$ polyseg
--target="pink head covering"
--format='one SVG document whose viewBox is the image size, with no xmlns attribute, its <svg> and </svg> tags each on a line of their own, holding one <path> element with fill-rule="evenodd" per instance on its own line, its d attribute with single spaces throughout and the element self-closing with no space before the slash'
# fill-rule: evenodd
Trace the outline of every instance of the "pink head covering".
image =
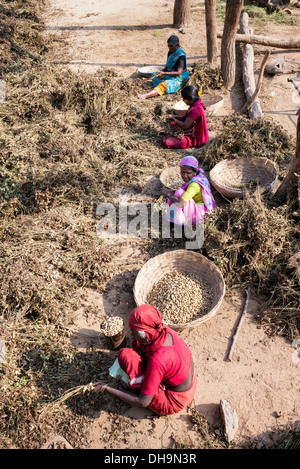
<svg viewBox="0 0 300 469">
<path fill-rule="evenodd" d="M 180 162 L 180 166 L 188 166 L 193 168 L 196 170 L 198 170 L 203 173 L 203 171 L 198 165 L 198 160 L 193 156 L 185 156 L 187 157 L 183 157 Z"/>
</svg>

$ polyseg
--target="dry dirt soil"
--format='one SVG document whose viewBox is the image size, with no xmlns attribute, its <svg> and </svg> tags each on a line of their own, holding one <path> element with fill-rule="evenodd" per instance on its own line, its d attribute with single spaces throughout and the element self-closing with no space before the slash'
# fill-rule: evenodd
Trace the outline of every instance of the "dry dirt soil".
<svg viewBox="0 0 300 469">
<path fill-rule="evenodd" d="M 245 291 L 227 291 L 223 303 L 214 317 L 196 328 L 185 330 L 181 334 L 193 352 L 198 378 L 198 386 L 193 405 L 212 425 L 219 425 L 221 421 L 219 405 L 221 399 L 227 400 L 238 416 L 238 427 L 234 440 L 239 443 L 255 440 L 267 445 L 276 439 L 276 432 L 298 422 L 300 413 L 300 360 L 291 344 L 280 337 L 271 337 L 254 320 L 261 307 L 261 300 L 251 294 L 249 306 L 236 346 L 232 361 L 225 361 L 237 321 L 244 305 Z M 206 62 L 205 22 L 203 2 L 197 2 L 197 8 L 192 8 L 192 25 L 181 33 L 172 29 L 173 1 L 143 0 L 138 1 L 106 0 L 89 1 L 85 0 L 48 0 L 44 20 L 47 28 L 46 34 L 53 36 L 54 47 L 49 53 L 49 59 L 59 67 L 69 67 L 76 73 L 100 73 L 104 66 L 112 68 L 122 75 L 134 80 L 139 66 L 155 64 L 164 64 L 166 55 L 166 40 L 173 33 L 178 34 L 191 66 L 195 61 Z M 166 417 L 155 416 L 150 411 L 128 406 L 109 396 L 107 400 L 107 409 L 99 411 L 90 425 L 88 438 L 85 447 L 94 449 L 107 448 L 139 448 L 158 449 L 170 447 L 175 440 L 196 449 L 199 439 L 186 409 L 179 414 Z M 117 352 L 107 350 L 104 337 L 99 334 L 101 322 L 110 314 L 119 315 L 126 318 L 135 305 L 132 291 L 135 277 L 142 264 L 143 239 L 129 239 L 123 240 L 111 239 L 106 242 L 119 243 L 120 253 L 114 262 L 120 266 L 120 274 L 110 281 L 104 294 L 86 291 L 86 299 L 78 308 L 76 328 L 80 332 L 72 341 L 78 350 L 86 352 L 91 344 L 113 360 Z M 299 69 L 300 57 L 299 51 L 273 49 L 271 57 L 284 62 L 284 74 L 265 77 L 259 97 L 263 113 L 281 124 L 289 134 L 295 135 L 296 125 L 296 112 L 300 104 L 297 93 L 287 78 L 295 78 Z M 260 24 L 253 33 L 279 37 L 300 37 L 300 27 L 284 25 L 273 26 Z M 243 90 L 235 87 L 225 94 L 225 104 L 217 114 L 222 117 L 241 107 L 245 101 Z M 264 47 L 255 46 L 256 78 L 263 57 Z M 208 124 L 211 135 L 215 132 L 209 120 Z M 104 381 L 107 370 L 100 370 Z M 147 197 L 146 192 L 141 195 L 141 202 Z"/>
</svg>

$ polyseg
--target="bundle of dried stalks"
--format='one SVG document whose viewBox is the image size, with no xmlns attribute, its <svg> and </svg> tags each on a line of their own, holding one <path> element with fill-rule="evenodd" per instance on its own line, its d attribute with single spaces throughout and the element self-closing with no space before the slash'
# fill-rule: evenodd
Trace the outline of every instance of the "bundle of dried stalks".
<svg viewBox="0 0 300 469">
<path fill-rule="evenodd" d="M 203 164 L 210 169 L 217 163 L 224 159 L 233 159 L 243 157 L 262 157 L 267 158 L 276 163 L 280 170 L 282 176 L 285 174 L 287 166 L 293 159 L 295 148 L 295 139 L 287 135 L 281 127 L 266 119 L 260 119 L 253 121 L 244 116 L 230 116 L 224 118 L 222 124 L 222 129 L 218 136 L 208 145 L 204 146 L 203 159 Z"/>
<path fill-rule="evenodd" d="M 0 302 L 0 312 L 5 318 L 22 317 L 29 317 L 55 321 L 65 309 L 70 311 L 74 302 L 80 293 L 80 288 L 87 287 L 101 289 L 107 280 L 113 274 L 105 266 L 113 256 L 113 249 L 108 250 L 101 242 L 96 234 L 94 220 L 82 214 L 80 208 L 65 207 L 64 209 L 50 211 L 34 218 L 26 216 L 19 218 L 17 223 L 13 220 L 7 220 L 1 224 L 0 235 L 0 253 L 2 294 Z"/>
<path fill-rule="evenodd" d="M 215 90 L 221 90 L 223 86 L 223 79 L 220 67 L 207 66 L 209 65 L 201 63 L 196 63 L 193 67 L 191 71 L 190 79 L 191 83 L 195 85 L 202 93 L 206 92 L 211 92 Z"/>
<path fill-rule="evenodd" d="M 300 300 L 299 265 L 288 261 L 299 249 L 299 226 L 287 206 L 283 207 L 272 206 L 270 201 L 263 200 L 258 191 L 254 195 L 249 195 L 243 200 L 235 200 L 223 210 L 219 209 L 210 215 L 205 227 L 205 250 L 210 258 L 219 266 L 229 286 L 250 284 L 261 294 L 265 296 L 266 302 L 262 318 L 275 326 L 276 330 L 293 337 L 300 334 L 300 315 L 299 308 Z"/>
</svg>

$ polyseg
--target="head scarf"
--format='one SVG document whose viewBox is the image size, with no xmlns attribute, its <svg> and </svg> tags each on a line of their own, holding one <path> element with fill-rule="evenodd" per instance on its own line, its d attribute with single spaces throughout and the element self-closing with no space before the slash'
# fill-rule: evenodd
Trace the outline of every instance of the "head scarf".
<svg viewBox="0 0 300 469">
<path fill-rule="evenodd" d="M 130 328 L 136 331 L 144 331 L 148 339 L 148 343 L 141 344 L 134 340 L 132 346 L 135 350 L 147 357 L 148 357 L 165 342 L 167 334 L 167 327 L 162 322 L 162 317 L 159 311 L 153 306 L 145 304 L 134 309 L 130 314 L 128 324 Z"/>
<path fill-rule="evenodd" d="M 199 169 L 200 171 L 200 168 L 198 168 L 198 161 L 195 157 L 191 156 L 185 156 L 187 157 L 183 157 L 180 162 L 180 166 L 188 166 L 196 169 L 197 170 Z M 201 170 L 202 172 L 204 171 L 202 170 Z"/>
<path fill-rule="evenodd" d="M 184 183 L 181 187 L 185 190 L 191 182 L 197 182 L 201 187 L 204 206 L 205 211 L 210 211 L 216 208 L 216 204 L 211 190 L 209 182 L 205 175 L 203 170 L 198 165 L 198 161 L 195 157 L 191 156 L 187 156 L 182 158 L 180 162 L 180 166 L 188 166 L 193 168 L 197 171 L 198 169 L 198 174 L 191 179 L 188 183 Z"/>
<path fill-rule="evenodd" d="M 179 39 L 177 35 L 172 35 L 168 38 L 167 43 L 169 44 L 176 45 L 174 46 L 179 45 L 180 41 L 179 43 Z"/>
</svg>

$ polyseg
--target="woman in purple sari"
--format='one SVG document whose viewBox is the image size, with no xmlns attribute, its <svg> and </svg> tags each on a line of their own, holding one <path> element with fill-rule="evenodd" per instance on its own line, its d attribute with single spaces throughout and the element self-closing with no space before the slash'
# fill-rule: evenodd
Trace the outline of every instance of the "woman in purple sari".
<svg viewBox="0 0 300 469">
<path fill-rule="evenodd" d="M 175 191 L 164 188 L 161 192 L 167 196 L 168 211 L 166 217 L 169 221 L 182 226 L 187 224 L 192 225 L 197 225 L 204 217 L 206 213 L 216 208 L 216 204 L 212 194 L 209 182 L 202 169 L 198 167 L 198 162 L 196 158 L 192 156 L 185 156 L 180 163 L 180 168 L 181 176 L 184 182 L 179 190 Z"/>
</svg>

